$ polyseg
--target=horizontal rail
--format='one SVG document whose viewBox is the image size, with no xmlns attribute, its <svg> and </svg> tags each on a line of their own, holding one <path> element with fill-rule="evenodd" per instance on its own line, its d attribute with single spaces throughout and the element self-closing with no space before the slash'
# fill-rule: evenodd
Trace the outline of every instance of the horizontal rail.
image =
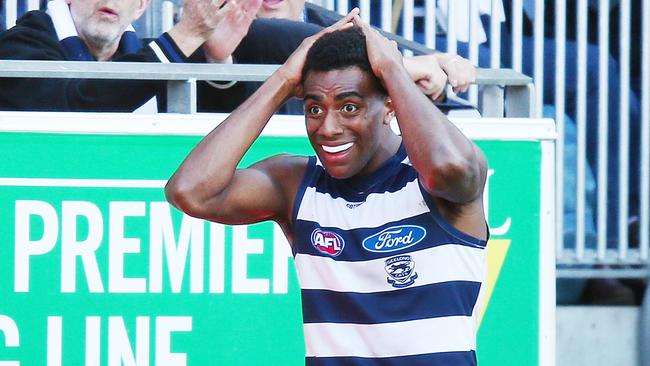
<svg viewBox="0 0 650 366">
<path fill-rule="evenodd" d="M 125 62 L 68 61 L 1 60 L 0 65 L 0 77 L 34 78 L 62 78 L 156 80 L 179 81 L 191 80 L 236 81 L 264 81 L 277 69 L 278 65 L 213 64 L 176 64 Z"/>
<path fill-rule="evenodd" d="M 606 267 L 608 268 L 596 267 L 592 268 L 575 265 L 573 266 L 558 266 L 556 273 L 557 278 L 572 279 L 599 278 L 650 278 L 650 270 L 646 267 L 641 266 L 639 267 L 624 267 L 620 268 Z"/>
<path fill-rule="evenodd" d="M 278 69 L 279 65 L 246 64 L 206 64 L 202 63 L 180 64 L 116 62 L 72 61 L 0 60 L 0 77 L 23 78 L 119 79 L 126 80 L 167 80 L 168 105 L 166 109 L 170 112 L 187 113 L 196 113 L 196 80 L 227 81 L 241 81 L 258 82 L 266 80 L 272 73 Z M 531 102 L 533 97 L 532 78 L 508 69 L 478 69 L 475 83 L 481 87 L 481 111 L 485 117 L 533 117 L 534 107 Z"/>
<path fill-rule="evenodd" d="M 276 65 L 246 64 L 203 64 L 199 63 L 185 64 L 174 64 L 127 62 L 64 61 L 4 60 L 0 60 L 0 77 L 37 78 L 68 78 L 101 79 L 163 80 L 188 80 L 192 79 L 201 80 L 226 81 L 264 81 L 280 66 Z M 522 86 L 532 83 L 532 78 L 510 69 L 477 69 L 476 85 Z"/>
<path fill-rule="evenodd" d="M 140 114 L 101 112 L 28 112 L 0 111 L 0 132 L 60 133 L 71 134 L 120 134 L 169 135 L 176 134 L 192 136 L 204 136 L 229 116 L 227 113 L 201 113 L 194 115 L 159 114 L 152 120 L 151 116 Z M 465 135 L 474 140 L 485 140 L 520 141 L 533 140 L 550 141 L 556 138 L 554 123 L 548 119 L 537 119 L 493 118 L 450 117 L 450 121 L 456 125 Z M 272 117 L 264 130 L 266 135 L 277 136 L 306 136 L 304 116 L 279 114 Z"/>
</svg>

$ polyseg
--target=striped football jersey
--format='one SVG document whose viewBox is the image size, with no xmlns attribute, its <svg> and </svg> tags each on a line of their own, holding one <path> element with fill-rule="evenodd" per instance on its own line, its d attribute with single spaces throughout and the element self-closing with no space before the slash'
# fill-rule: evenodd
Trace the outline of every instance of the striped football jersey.
<svg viewBox="0 0 650 366">
<path fill-rule="evenodd" d="M 476 343 L 477 317 L 486 269 L 486 242 L 461 232 L 449 224 L 438 212 L 432 198 L 423 188 L 403 146 L 397 153 L 370 175 L 341 180 L 330 177 L 316 157 L 311 157 L 293 208 L 294 236 L 293 252 L 301 288 L 307 365 L 476 365 Z"/>
</svg>

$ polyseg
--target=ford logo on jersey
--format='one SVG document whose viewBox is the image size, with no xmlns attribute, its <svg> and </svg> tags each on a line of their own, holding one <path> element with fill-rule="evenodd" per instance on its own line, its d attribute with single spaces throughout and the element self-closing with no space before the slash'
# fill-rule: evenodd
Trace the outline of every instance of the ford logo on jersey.
<svg viewBox="0 0 650 366">
<path fill-rule="evenodd" d="M 387 228 L 376 234 L 365 238 L 362 244 L 365 249 L 372 252 L 391 252 L 401 250 L 412 246 L 423 240 L 426 235 L 426 230 L 420 226 L 412 225 L 401 225 Z"/>
<path fill-rule="evenodd" d="M 334 232 L 322 230 L 317 228 L 312 232 L 311 236 L 311 240 L 312 244 L 316 249 L 322 253 L 332 256 L 337 256 L 344 250 L 345 243 L 342 237 L 338 234 Z"/>
</svg>

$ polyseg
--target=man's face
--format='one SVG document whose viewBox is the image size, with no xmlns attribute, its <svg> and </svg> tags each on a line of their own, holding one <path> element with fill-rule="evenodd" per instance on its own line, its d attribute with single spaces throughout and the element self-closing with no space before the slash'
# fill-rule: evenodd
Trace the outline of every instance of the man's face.
<svg viewBox="0 0 650 366">
<path fill-rule="evenodd" d="M 304 6 L 306 0 L 263 0 L 262 5 L 257 14 L 258 17 L 265 18 L 279 18 L 293 20 L 301 20 Z"/>
<path fill-rule="evenodd" d="M 96 48 L 102 48 L 118 42 L 123 32 L 129 24 L 140 17 L 148 4 L 149 0 L 66 0 L 70 7 L 72 17 L 77 31 L 82 39 Z"/>
<path fill-rule="evenodd" d="M 343 179 L 372 172 L 387 158 L 379 148 L 390 132 L 390 104 L 386 95 L 381 92 L 377 80 L 370 74 L 355 66 L 340 70 L 321 72 L 312 71 L 308 73 L 303 83 L 305 102 L 305 114 L 308 137 L 316 153 L 327 171 L 332 177 Z"/>
</svg>

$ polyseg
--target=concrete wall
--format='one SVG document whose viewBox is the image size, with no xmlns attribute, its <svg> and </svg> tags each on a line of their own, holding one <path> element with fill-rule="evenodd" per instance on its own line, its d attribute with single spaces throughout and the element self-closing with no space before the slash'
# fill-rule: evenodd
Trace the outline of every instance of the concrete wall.
<svg viewBox="0 0 650 366">
<path fill-rule="evenodd" d="M 640 366 L 638 350 L 639 344 L 639 307 L 631 306 L 557 306 L 557 333 L 557 366 Z"/>
</svg>

